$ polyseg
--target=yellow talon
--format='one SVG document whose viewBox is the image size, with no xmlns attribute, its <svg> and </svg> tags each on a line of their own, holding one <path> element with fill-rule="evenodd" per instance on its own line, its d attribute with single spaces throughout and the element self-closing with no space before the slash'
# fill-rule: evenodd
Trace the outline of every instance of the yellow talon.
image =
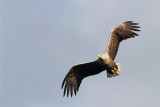
<svg viewBox="0 0 160 107">
<path fill-rule="evenodd" d="M 114 74 L 114 70 L 110 70 L 113 72 Z"/>
<path fill-rule="evenodd" d="M 116 74 L 116 72 L 113 68 L 113 70 L 111 70 L 113 74 Z"/>
<path fill-rule="evenodd" d="M 120 73 L 116 68 L 115 66 L 112 71 L 111 69 L 111 72 L 115 75 L 119 75 Z"/>
<path fill-rule="evenodd" d="M 111 70 L 109 71 L 113 73 L 109 73 L 108 71 L 107 77 L 111 78 L 112 77 L 118 76 L 120 73 L 120 64 L 118 63 L 115 64 L 119 67 L 117 68 L 115 67 Z"/>
</svg>

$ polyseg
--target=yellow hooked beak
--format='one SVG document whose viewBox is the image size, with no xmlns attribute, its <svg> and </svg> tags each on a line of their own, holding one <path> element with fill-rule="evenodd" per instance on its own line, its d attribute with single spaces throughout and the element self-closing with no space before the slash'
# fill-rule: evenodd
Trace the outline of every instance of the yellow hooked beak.
<svg viewBox="0 0 160 107">
<path fill-rule="evenodd" d="M 98 54 L 98 58 L 101 58 L 103 56 L 100 54 Z"/>
</svg>

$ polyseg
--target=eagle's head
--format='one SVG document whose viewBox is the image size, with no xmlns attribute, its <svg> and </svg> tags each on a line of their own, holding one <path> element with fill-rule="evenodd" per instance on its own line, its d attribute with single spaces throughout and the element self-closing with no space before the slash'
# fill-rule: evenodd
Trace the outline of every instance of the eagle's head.
<svg viewBox="0 0 160 107">
<path fill-rule="evenodd" d="M 111 63 L 113 63 L 112 59 L 110 57 L 107 53 L 103 54 L 98 54 L 98 60 L 101 65 L 110 66 Z"/>
<path fill-rule="evenodd" d="M 98 60 L 101 65 L 105 65 L 105 60 L 103 59 L 105 59 L 103 55 L 104 54 L 98 54 Z"/>
<path fill-rule="evenodd" d="M 98 58 L 102 59 L 102 54 L 98 54 Z"/>
</svg>

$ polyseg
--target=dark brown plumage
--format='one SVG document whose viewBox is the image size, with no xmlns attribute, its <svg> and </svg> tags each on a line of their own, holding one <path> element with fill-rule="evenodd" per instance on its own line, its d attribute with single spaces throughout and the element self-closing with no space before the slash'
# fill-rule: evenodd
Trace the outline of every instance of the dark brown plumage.
<svg viewBox="0 0 160 107">
<path fill-rule="evenodd" d="M 102 55 L 98 55 L 98 59 L 97 60 L 92 62 L 75 65 L 72 67 L 65 77 L 62 84 L 62 89 L 64 86 L 64 92 L 63 96 L 65 96 L 67 93 L 67 98 L 70 92 L 71 98 L 74 92 L 75 96 L 76 94 L 79 89 L 80 85 L 82 81 L 85 77 L 97 74 L 105 70 L 107 70 L 107 77 L 113 77 L 119 75 L 120 68 L 120 64 L 119 63 L 115 63 L 114 60 L 117 53 L 120 42 L 126 39 L 131 38 L 139 35 L 132 31 L 140 31 L 140 30 L 136 28 L 140 28 L 141 27 L 137 26 L 138 24 L 138 23 L 134 23 L 131 21 L 127 21 L 117 26 L 111 30 L 110 36 L 107 49 Z"/>
<path fill-rule="evenodd" d="M 99 64 L 99 62 L 98 61 L 94 61 L 92 62 L 86 63 L 75 65 L 72 67 L 64 79 L 62 85 L 62 89 L 65 83 L 64 91 L 64 95 L 63 93 L 64 97 L 67 91 L 67 97 L 70 91 L 72 97 L 73 90 L 75 95 L 76 95 L 76 93 L 78 90 L 81 82 L 83 78 L 87 77 L 88 76 L 97 74 L 106 69 L 105 68 L 103 65 Z"/>
</svg>

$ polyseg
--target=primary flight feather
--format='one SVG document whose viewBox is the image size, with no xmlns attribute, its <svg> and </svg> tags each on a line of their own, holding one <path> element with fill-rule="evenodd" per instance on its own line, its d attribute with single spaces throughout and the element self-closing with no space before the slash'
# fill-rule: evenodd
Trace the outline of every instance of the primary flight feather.
<svg viewBox="0 0 160 107">
<path fill-rule="evenodd" d="M 135 31 L 141 31 L 137 28 L 141 28 L 138 25 L 138 23 L 134 23 L 133 21 L 127 21 L 121 24 L 120 24 L 111 30 L 107 48 L 104 54 L 100 54 L 98 55 L 98 59 L 92 62 L 85 63 L 81 64 L 74 65 L 69 71 L 65 77 L 62 83 L 62 89 L 64 86 L 64 91 L 63 95 L 64 97 L 67 93 L 67 98 L 69 95 L 70 94 L 72 98 L 73 92 L 76 96 L 76 94 L 79 89 L 80 85 L 82 81 L 85 77 L 97 74 L 105 70 L 107 70 L 107 77 L 109 78 L 114 77 L 120 74 L 120 63 L 115 63 L 114 60 L 118 51 L 118 49 L 120 42 L 129 38 L 132 38 L 139 35 L 134 32 Z"/>
</svg>

